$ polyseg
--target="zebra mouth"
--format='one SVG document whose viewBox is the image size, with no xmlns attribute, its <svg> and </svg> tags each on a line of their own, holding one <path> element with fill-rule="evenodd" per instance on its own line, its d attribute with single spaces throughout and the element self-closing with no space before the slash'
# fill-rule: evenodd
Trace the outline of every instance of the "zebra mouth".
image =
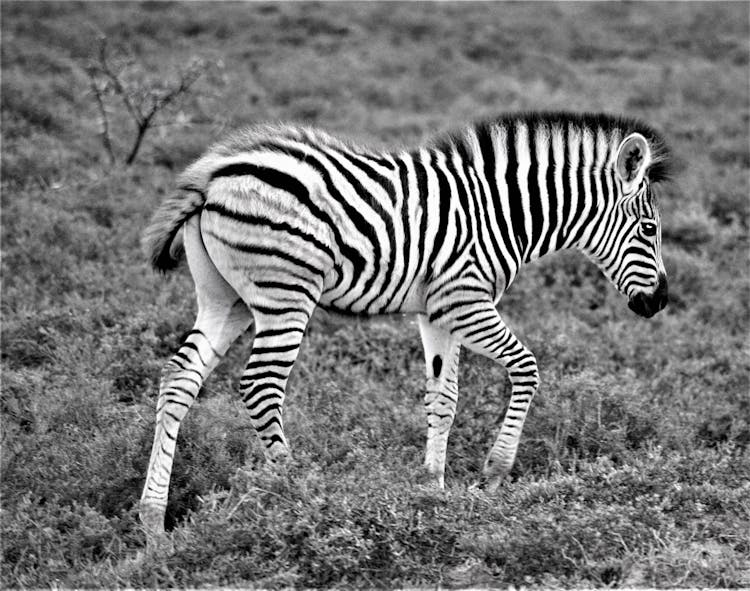
<svg viewBox="0 0 750 591">
<path fill-rule="evenodd" d="M 657 288 L 653 294 L 638 293 L 629 299 L 628 306 L 631 310 L 640 316 L 650 318 L 658 312 L 666 307 L 668 300 L 668 291 L 666 278 L 660 276 Z"/>
</svg>

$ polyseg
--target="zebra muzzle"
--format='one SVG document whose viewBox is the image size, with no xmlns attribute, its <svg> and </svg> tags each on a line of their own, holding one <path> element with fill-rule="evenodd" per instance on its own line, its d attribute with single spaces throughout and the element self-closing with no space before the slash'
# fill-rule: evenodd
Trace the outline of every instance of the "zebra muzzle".
<svg viewBox="0 0 750 591">
<path fill-rule="evenodd" d="M 632 311 L 641 316 L 647 318 L 651 317 L 661 310 L 665 308 L 668 302 L 668 290 L 666 276 L 660 275 L 656 289 L 652 294 L 638 293 L 629 299 L 628 306 Z"/>
</svg>

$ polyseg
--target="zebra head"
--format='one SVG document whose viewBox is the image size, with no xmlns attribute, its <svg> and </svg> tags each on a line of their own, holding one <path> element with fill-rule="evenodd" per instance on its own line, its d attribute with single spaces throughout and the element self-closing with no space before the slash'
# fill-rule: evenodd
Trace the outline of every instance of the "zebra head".
<svg viewBox="0 0 750 591">
<path fill-rule="evenodd" d="M 649 168 L 655 163 L 648 141 L 640 133 L 632 133 L 622 140 L 617 150 L 614 166 L 614 184 L 616 196 L 608 230 L 602 243 L 593 251 L 589 250 L 589 254 L 620 292 L 628 297 L 628 307 L 638 315 L 649 318 L 664 308 L 668 301 L 667 279 L 661 253 L 661 221 L 655 198 L 652 191 L 652 181 L 649 177 Z"/>
</svg>

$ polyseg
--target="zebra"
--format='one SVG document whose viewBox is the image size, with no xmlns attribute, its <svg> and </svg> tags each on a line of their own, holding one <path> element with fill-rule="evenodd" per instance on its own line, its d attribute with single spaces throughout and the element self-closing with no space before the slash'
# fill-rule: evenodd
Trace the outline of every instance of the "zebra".
<svg viewBox="0 0 750 591">
<path fill-rule="evenodd" d="M 179 426 L 208 376 L 236 338 L 252 327 L 255 333 L 252 350 L 238 387 L 269 464 L 285 463 L 290 453 L 281 420 L 287 381 L 314 309 L 354 315 L 416 313 L 425 355 L 427 438 L 424 464 L 431 480 L 443 489 L 448 436 L 456 412 L 459 351 L 462 345 L 503 365 L 513 386 L 504 420 L 483 465 L 481 483 L 493 491 L 509 473 L 515 459 L 524 422 L 540 380 L 536 359 L 506 326 L 496 305 L 524 265 L 552 251 L 575 248 L 595 263 L 639 316 L 651 317 L 668 304 L 667 280 L 661 254 L 661 221 L 653 187 L 669 179 L 671 155 L 663 136 L 639 120 L 602 114 L 544 113 L 509 114 L 471 124 L 459 132 L 443 134 L 415 148 L 389 151 L 364 148 L 315 129 L 291 125 L 259 125 L 234 133 L 212 146 L 178 178 L 178 190 L 161 204 L 144 234 L 144 246 L 155 269 L 165 272 L 176 267 L 184 250 L 195 287 L 198 311 L 194 326 L 163 370 L 160 383 L 153 446 L 139 512 L 147 533 L 162 534 L 171 471 Z"/>
</svg>

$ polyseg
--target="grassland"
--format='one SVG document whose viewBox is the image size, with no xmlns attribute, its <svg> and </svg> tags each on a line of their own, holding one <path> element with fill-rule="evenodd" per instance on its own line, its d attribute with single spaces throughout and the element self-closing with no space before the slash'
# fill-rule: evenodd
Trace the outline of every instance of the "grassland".
<svg viewBox="0 0 750 591">
<path fill-rule="evenodd" d="M 748 344 L 750 181 L 747 3 L 499 4 L 332 4 L 2 3 L 2 587 L 233 586 L 289 587 L 498 586 L 750 587 L 750 348 Z M 648 322 L 633 315 L 596 269 L 573 252 L 548 257 L 527 269 L 502 302 L 503 315 L 539 358 L 542 382 L 510 481 L 495 495 L 471 489 L 508 399 L 505 372 L 480 357 L 462 354 L 461 401 L 450 444 L 446 491 L 426 487 L 421 469 L 423 359 L 413 318 L 312 325 L 291 382 L 285 417 L 296 462 L 284 473 L 269 472 L 235 393 L 239 371 L 251 343 L 244 337 L 213 375 L 181 431 L 167 521 L 176 551 L 166 558 L 145 558 L 135 510 L 149 457 L 158 371 L 194 318 L 192 288 L 185 269 L 164 279 L 150 272 L 138 249 L 139 234 L 156 204 L 172 187 L 174 173 L 224 130 L 260 120 L 300 120 L 373 143 L 408 144 L 460 122 L 510 109 L 606 110 L 641 117 L 664 131 L 682 163 L 674 186 L 661 196 L 665 255 L 672 300 L 667 310 Z M 196 54 L 218 62 L 170 124 L 155 129 L 134 167 L 109 167 L 97 136 L 96 113 L 82 66 L 99 34 L 132 48 L 150 74 L 167 77 Z M 124 150 L 131 132 L 113 103 L 116 149 Z"/>
</svg>

